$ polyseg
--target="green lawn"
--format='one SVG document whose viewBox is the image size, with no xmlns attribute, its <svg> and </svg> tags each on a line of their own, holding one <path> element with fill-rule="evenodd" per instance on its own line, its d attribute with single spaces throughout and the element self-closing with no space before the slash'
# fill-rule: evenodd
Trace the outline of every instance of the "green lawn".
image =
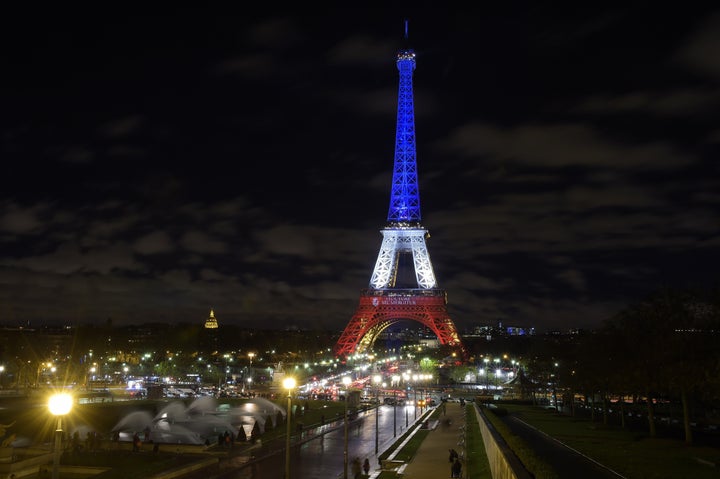
<svg viewBox="0 0 720 479">
<path fill-rule="evenodd" d="M 466 449 L 467 453 L 465 471 L 467 479 L 492 479 L 488 458 L 485 452 L 485 448 L 477 418 L 473 405 L 471 403 L 466 409 Z"/>
<path fill-rule="evenodd" d="M 524 421 L 616 471 L 629 479 L 717 479 L 720 475 L 718 467 L 711 467 L 708 463 L 720 464 L 720 449 L 700 446 L 687 446 L 684 442 L 673 439 L 651 438 L 639 431 L 632 431 L 613 426 L 605 426 L 601 423 L 560 414 L 552 410 L 538 407 L 503 404 L 501 407 L 520 415 Z"/>
</svg>

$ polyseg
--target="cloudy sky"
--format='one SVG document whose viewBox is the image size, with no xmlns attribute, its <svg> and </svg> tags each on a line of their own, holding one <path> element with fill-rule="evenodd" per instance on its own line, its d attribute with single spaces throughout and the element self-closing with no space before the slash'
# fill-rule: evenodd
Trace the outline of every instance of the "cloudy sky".
<svg viewBox="0 0 720 479">
<path fill-rule="evenodd" d="M 719 261 L 720 32 L 720 11 L 637 6 L 570 11 L 516 5 L 506 11 L 435 8 L 428 2 L 413 10 L 326 10 L 316 14 L 169 11 L 161 15 L 99 14 L 91 21 L 80 16 L 5 18 L 0 85 L 0 324 L 113 321 L 117 324 L 204 320 L 213 307 L 220 323 L 261 327 L 314 327 L 342 330 L 354 312 L 362 288 L 367 287 L 385 226 L 392 173 L 398 79 L 394 53 L 402 46 L 403 18 L 409 18 L 410 44 L 418 55 L 414 78 L 418 159 L 423 222 L 432 235 L 427 244 L 440 286 L 448 291 L 450 312 L 460 329 L 479 324 L 508 324 L 545 330 L 592 326 L 659 287 L 716 286 Z"/>
</svg>

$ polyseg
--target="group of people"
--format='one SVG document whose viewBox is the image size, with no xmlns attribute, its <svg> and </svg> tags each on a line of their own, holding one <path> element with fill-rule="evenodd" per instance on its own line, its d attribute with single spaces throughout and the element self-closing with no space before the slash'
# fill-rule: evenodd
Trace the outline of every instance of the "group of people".
<svg viewBox="0 0 720 479">
<path fill-rule="evenodd" d="M 97 451 L 100 447 L 101 438 L 99 434 L 93 431 L 88 431 L 85 438 L 84 443 L 84 450 L 87 452 L 93 452 Z M 79 431 L 75 431 L 72 435 L 70 444 L 71 452 L 75 454 L 80 452 L 83 446 L 81 443 L 81 440 Z"/>
</svg>

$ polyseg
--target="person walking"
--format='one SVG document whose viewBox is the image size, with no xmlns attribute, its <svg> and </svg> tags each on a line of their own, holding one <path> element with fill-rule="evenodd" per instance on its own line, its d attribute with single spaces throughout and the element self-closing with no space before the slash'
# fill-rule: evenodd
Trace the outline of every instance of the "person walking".
<svg viewBox="0 0 720 479">
<path fill-rule="evenodd" d="M 459 459 L 460 458 L 455 458 L 451 468 L 451 477 L 454 478 L 459 478 L 461 477 L 461 473 L 462 465 Z"/>
<path fill-rule="evenodd" d="M 364 462 L 363 463 L 363 469 L 365 476 L 369 476 L 370 463 L 368 458 L 365 458 Z"/>
</svg>

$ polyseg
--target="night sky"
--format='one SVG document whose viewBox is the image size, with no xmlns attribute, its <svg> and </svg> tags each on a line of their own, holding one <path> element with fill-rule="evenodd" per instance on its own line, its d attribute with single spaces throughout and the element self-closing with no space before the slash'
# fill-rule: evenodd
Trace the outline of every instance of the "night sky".
<svg viewBox="0 0 720 479">
<path fill-rule="evenodd" d="M 409 18 L 409 44 L 418 54 L 414 77 L 417 149 L 423 224 L 432 235 L 427 244 L 439 284 L 448 292 L 449 310 L 459 328 L 496 323 L 547 330 L 591 327 L 660 287 L 717 287 L 719 259 L 720 12 L 676 5 L 663 11 L 655 3 L 573 10 L 517 5 L 471 11 L 419 2 L 415 9 L 347 10 L 327 8 L 304 14 L 174 10 L 158 15 L 125 12 L 5 17 L 0 87 L 0 325 L 84 323 L 203 322 L 212 307 L 220 324 L 267 328 L 299 327 L 343 330 L 356 308 L 360 290 L 368 285 L 386 221 L 393 163 L 398 80 L 394 53 L 403 46 L 403 20 Z"/>
</svg>

